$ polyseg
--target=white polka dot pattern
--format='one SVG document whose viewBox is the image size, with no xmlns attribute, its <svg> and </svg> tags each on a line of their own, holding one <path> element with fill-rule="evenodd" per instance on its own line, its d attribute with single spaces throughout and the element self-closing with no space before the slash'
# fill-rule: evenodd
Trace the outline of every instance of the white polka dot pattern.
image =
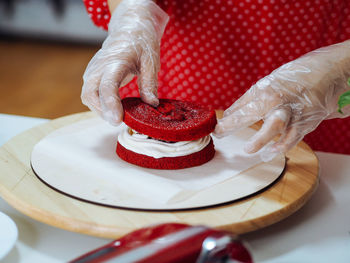
<svg viewBox="0 0 350 263">
<path fill-rule="evenodd" d="M 171 16 L 163 37 L 161 48 L 161 70 L 159 74 L 159 96 L 165 98 L 171 98 L 196 101 L 216 109 L 224 109 L 228 107 L 258 80 L 268 74 L 273 70 L 283 64 L 319 47 L 339 42 L 350 38 L 350 0 L 297 0 L 293 1 L 283 0 L 189 0 L 185 1 L 175 0 L 164 0 L 156 2 Z M 350 118 L 346 119 L 326 121 L 315 131 L 304 139 L 316 150 L 350 153 Z M 104 4 L 106 0 L 100 0 L 89 1 L 85 0 L 88 12 L 97 25 L 107 28 L 109 15 Z M 137 84 L 135 80 L 120 90 L 121 97 L 130 96 L 138 96 Z M 97 13 L 97 7 L 102 9 Z M 101 12 L 101 17 L 97 17 Z"/>
<path fill-rule="evenodd" d="M 97 26 L 103 29 L 107 30 L 109 21 L 110 19 L 110 14 L 107 2 L 107 0 L 83 0 L 84 3 L 87 11 L 90 17 L 95 24 Z"/>
</svg>

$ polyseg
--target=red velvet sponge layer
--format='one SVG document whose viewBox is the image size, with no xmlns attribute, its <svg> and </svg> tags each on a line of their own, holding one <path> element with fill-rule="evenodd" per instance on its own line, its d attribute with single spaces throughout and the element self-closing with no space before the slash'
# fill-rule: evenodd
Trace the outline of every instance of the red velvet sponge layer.
<svg viewBox="0 0 350 263">
<path fill-rule="evenodd" d="M 212 139 L 211 139 L 209 144 L 204 148 L 200 151 L 185 156 L 171 157 L 155 158 L 145 155 L 140 154 L 129 150 L 124 147 L 118 142 L 116 151 L 119 157 L 125 161 L 142 167 L 157 169 L 165 169 L 170 170 L 187 168 L 201 165 L 209 161 L 214 157 L 215 153 L 214 145 Z"/>
<path fill-rule="evenodd" d="M 214 110 L 210 110 L 206 107 L 192 102 L 167 99 L 159 99 L 160 103 L 158 107 L 153 107 L 141 101 L 141 98 L 130 97 L 122 100 L 124 111 L 124 123 L 136 131 L 156 139 L 168 141 L 187 141 L 199 139 L 211 133 L 214 129 L 217 122 L 215 112 Z"/>
</svg>

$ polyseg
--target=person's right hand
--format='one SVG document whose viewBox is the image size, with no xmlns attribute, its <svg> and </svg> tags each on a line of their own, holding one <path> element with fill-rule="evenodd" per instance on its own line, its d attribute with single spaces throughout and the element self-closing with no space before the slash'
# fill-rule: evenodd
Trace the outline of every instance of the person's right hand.
<svg viewBox="0 0 350 263">
<path fill-rule="evenodd" d="M 138 75 L 138 83 L 140 95 L 142 100 L 154 106 L 158 106 L 157 85 L 158 73 L 160 66 L 160 58 L 159 54 L 160 46 L 160 40 L 168 20 L 168 15 L 151 0 L 123 0 L 113 13 L 109 25 L 108 35 L 101 48 L 90 61 L 83 76 L 84 84 L 83 83 L 81 98 L 83 103 L 91 110 L 97 113 L 112 125 L 117 125 L 122 122 L 123 116 L 123 111 L 121 101 L 119 94 L 119 88 L 131 81 L 134 75 Z"/>
</svg>

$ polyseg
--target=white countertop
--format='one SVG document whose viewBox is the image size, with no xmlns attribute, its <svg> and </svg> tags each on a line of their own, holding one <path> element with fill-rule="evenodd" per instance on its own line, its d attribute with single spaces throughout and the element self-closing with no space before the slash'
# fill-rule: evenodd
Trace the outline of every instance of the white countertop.
<svg viewBox="0 0 350 263">
<path fill-rule="evenodd" d="M 350 155 L 345 155 L 317 152 L 316 153 L 320 161 L 321 179 L 318 189 L 309 202 L 301 209 L 286 219 L 269 227 L 241 236 L 248 244 L 256 262 L 274 262 L 278 263 L 289 262 L 319 262 L 331 262 L 346 263 L 350 262 Z M 97 247 L 104 245 L 111 240 L 92 237 L 67 231 L 49 226 L 34 220 L 18 212 L 10 206 L 0 197 L 0 210 L 12 218 L 16 223 L 19 233 L 18 239 L 13 249 L 1 262 L 7 263 L 20 262 L 45 262 L 50 263 L 65 262 Z M 25 130 L 49 120 L 10 115 L 0 114 L 0 146 L 12 137 Z"/>
</svg>

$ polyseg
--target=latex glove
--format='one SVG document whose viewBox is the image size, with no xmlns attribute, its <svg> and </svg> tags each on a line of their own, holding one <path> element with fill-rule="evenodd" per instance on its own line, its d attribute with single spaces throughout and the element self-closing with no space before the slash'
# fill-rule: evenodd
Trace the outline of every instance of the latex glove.
<svg viewBox="0 0 350 263">
<path fill-rule="evenodd" d="M 101 48 L 90 61 L 83 76 L 84 84 L 83 83 L 81 98 L 83 103 L 113 125 L 118 125 L 123 120 L 123 111 L 121 101 L 119 94 L 119 88 L 131 81 L 134 75 L 138 75 L 138 83 L 140 94 L 142 100 L 154 106 L 158 106 L 157 87 L 158 72 L 160 67 L 160 58 L 159 54 L 160 44 L 160 40 L 168 20 L 168 15 L 151 0 L 124 0 L 118 6 L 113 13 L 109 25 L 108 35 Z"/>
<path fill-rule="evenodd" d="M 339 95 L 348 89 L 347 80 L 350 76 L 350 40 L 345 42 L 316 50 L 305 55 L 280 67 L 267 76 L 261 79 L 230 107 L 224 113 L 223 119 L 219 120 L 214 133 L 218 138 L 247 127 L 262 119 L 264 123 L 260 130 L 249 140 L 245 147 L 246 153 L 254 153 L 262 149 L 261 153 L 263 161 L 270 161 L 277 153 L 285 153 L 295 145 L 308 133 L 314 130 L 322 120 L 328 118 L 349 116 L 349 108 L 344 110 L 344 115 L 337 113 L 337 102 Z M 281 135 L 277 142 L 269 143 L 276 135 Z"/>
</svg>

